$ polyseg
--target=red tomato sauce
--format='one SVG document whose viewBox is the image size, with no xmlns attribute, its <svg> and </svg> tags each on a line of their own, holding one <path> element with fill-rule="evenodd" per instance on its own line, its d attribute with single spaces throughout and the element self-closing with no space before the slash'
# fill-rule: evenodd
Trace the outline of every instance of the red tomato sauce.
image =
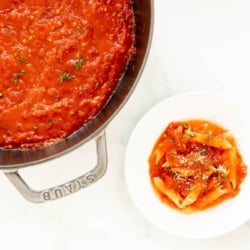
<svg viewBox="0 0 250 250">
<path fill-rule="evenodd" d="M 0 5 L 0 147 L 7 148 L 38 148 L 55 142 L 66 137 L 98 114 L 115 90 L 131 56 L 135 53 L 134 44 L 134 14 L 130 0 L 15 0 L 1 0 Z"/>
<path fill-rule="evenodd" d="M 149 173 L 152 185 L 155 192 L 162 202 L 177 210 L 187 213 L 203 210 L 214 206 L 227 199 L 234 197 L 239 193 L 241 185 L 247 173 L 247 168 L 237 147 L 236 142 L 232 134 L 222 127 L 212 122 L 203 120 L 189 120 L 170 123 L 159 137 L 156 142 L 149 157 Z M 158 186 L 155 181 L 158 180 Z"/>
</svg>

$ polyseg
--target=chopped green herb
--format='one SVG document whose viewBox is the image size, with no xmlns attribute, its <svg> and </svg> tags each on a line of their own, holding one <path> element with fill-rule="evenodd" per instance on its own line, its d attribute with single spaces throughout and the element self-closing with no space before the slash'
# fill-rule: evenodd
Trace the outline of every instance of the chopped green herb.
<svg viewBox="0 0 250 250">
<path fill-rule="evenodd" d="M 189 129 L 191 128 L 189 128 L 185 130 L 185 133 L 191 137 L 194 137 L 194 132 Z"/>
<path fill-rule="evenodd" d="M 53 123 L 54 125 L 54 120 L 52 119 L 48 119 L 48 123 L 52 125 Z"/>
<path fill-rule="evenodd" d="M 22 70 L 18 72 L 13 75 L 13 81 L 15 84 L 18 83 L 19 80 L 21 76 L 25 75 L 25 72 L 26 71 Z"/>
<path fill-rule="evenodd" d="M 228 183 L 228 178 L 224 177 L 222 178 L 222 182 L 226 183 L 227 181 Z"/>
<path fill-rule="evenodd" d="M 83 31 L 83 29 L 82 28 L 78 28 L 77 31 L 78 33 L 82 33 Z"/>
<path fill-rule="evenodd" d="M 59 83 L 63 83 L 65 81 L 69 81 L 73 79 L 75 77 L 73 75 L 67 72 L 64 72 L 60 74 L 59 77 Z"/>
<path fill-rule="evenodd" d="M 16 60 L 23 64 L 28 64 L 28 60 L 24 58 L 18 56 L 14 58 L 16 59 Z"/>
<path fill-rule="evenodd" d="M 169 174 L 172 175 L 173 178 L 176 179 L 180 176 L 179 175 L 176 171 L 175 173 L 170 166 L 164 166 Z"/>
<path fill-rule="evenodd" d="M 55 98 L 55 103 L 58 102 L 59 102 L 60 98 L 60 96 L 58 94 Z"/>
<path fill-rule="evenodd" d="M 19 78 L 18 74 L 14 74 L 13 78 L 13 82 L 16 83 L 18 82 Z"/>
<path fill-rule="evenodd" d="M 176 179 L 177 179 L 179 175 L 175 172 L 172 172 L 173 178 Z"/>
<path fill-rule="evenodd" d="M 206 148 L 202 148 L 200 151 L 200 155 L 204 156 L 205 154 L 206 156 Z"/>
<path fill-rule="evenodd" d="M 169 174 L 171 174 L 172 176 L 173 172 L 170 166 L 166 165 L 168 166 L 164 166 L 168 173 Z"/>
<path fill-rule="evenodd" d="M 175 142 L 175 137 L 171 136 L 170 138 L 169 136 L 169 140 L 172 142 Z"/>
<path fill-rule="evenodd" d="M 195 185 L 190 185 L 189 190 L 190 191 L 196 190 L 194 189 L 196 188 Z"/>
<path fill-rule="evenodd" d="M 169 155 L 171 156 L 169 157 L 175 157 L 176 155 L 176 153 L 175 152 L 171 152 Z"/>
<path fill-rule="evenodd" d="M 75 68 L 76 70 L 80 70 L 82 67 L 83 63 L 87 61 L 86 57 L 82 57 L 78 59 L 75 61 Z"/>
<path fill-rule="evenodd" d="M 221 182 L 219 181 L 221 180 L 216 179 L 215 182 L 218 186 Z"/>
</svg>

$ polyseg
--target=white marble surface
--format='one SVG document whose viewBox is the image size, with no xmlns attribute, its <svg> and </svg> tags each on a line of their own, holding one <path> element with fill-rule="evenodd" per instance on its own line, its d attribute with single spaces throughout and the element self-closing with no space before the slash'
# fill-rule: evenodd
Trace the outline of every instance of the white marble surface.
<svg viewBox="0 0 250 250">
<path fill-rule="evenodd" d="M 228 234 L 217 238 L 201 240 L 182 239 L 164 232 L 149 223 L 139 212 L 129 197 L 124 180 L 123 163 L 125 149 L 132 129 L 143 114 L 154 104 L 166 97 L 182 92 L 193 90 L 202 90 L 223 93 L 237 100 L 243 105 L 249 105 L 250 83 L 250 1 L 244 0 L 155 0 L 155 29 L 151 51 L 145 70 L 135 91 L 125 106 L 106 129 L 109 160 L 108 171 L 100 181 L 84 190 L 60 200 L 39 205 L 30 203 L 23 199 L 2 173 L 0 177 L 0 249 L 44 249 L 48 250 L 89 249 L 165 249 L 205 249 L 250 250 L 250 222 Z M 25 169 L 22 173 L 33 187 L 38 188 L 56 184 L 82 173 L 81 167 L 86 164 L 91 165 L 95 160 L 93 143 L 91 142 L 65 156 L 34 168 Z"/>
</svg>

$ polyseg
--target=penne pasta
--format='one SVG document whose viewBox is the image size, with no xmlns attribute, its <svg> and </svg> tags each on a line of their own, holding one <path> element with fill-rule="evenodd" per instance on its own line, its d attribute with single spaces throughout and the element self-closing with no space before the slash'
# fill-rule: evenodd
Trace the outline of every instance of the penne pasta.
<svg viewBox="0 0 250 250">
<path fill-rule="evenodd" d="M 172 207 L 184 213 L 190 213 L 208 208 L 218 204 L 221 202 L 238 194 L 241 185 L 247 173 L 247 167 L 244 163 L 231 132 L 215 124 L 208 121 L 197 120 L 191 120 L 187 121 L 170 123 L 160 136 L 156 142 L 149 157 L 149 172 L 153 188 L 162 201 Z"/>
<path fill-rule="evenodd" d="M 158 164 L 163 157 L 165 153 L 164 151 L 159 148 L 157 148 L 154 153 L 155 163 Z"/>
<path fill-rule="evenodd" d="M 186 169 L 178 167 L 172 167 L 171 170 L 180 176 L 183 177 L 193 176 L 195 171 L 191 169 Z"/>
<path fill-rule="evenodd" d="M 202 190 L 202 187 L 199 187 L 191 191 L 190 192 L 187 196 L 186 196 L 181 205 L 182 208 L 186 208 L 187 206 L 192 204 L 196 202 Z"/>
<path fill-rule="evenodd" d="M 228 162 L 227 162 L 230 169 L 229 175 L 230 181 L 231 184 L 233 189 L 235 189 L 237 185 L 237 163 L 238 161 L 237 156 L 237 152 L 235 147 L 233 147 L 233 148 L 229 150 L 228 155 Z"/>
<path fill-rule="evenodd" d="M 153 180 L 155 186 L 159 191 L 160 192 L 168 197 L 176 206 L 180 208 L 182 207 L 181 205 L 182 199 L 179 194 L 176 193 L 172 190 L 167 188 L 162 180 L 163 179 L 161 179 L 157 177 L 156 176 Z"/>
<path fill-rule="evenodd" d="M 201 200 L 199 205 L 202 207 L 204 207 L 213 202 L 217 200 L 222 196 L 227 193 L 230 192 L 230 189 L 224 187 L 224 188 L 220 186 L 206 194 L 206 196 L 205 194 L 202 200 Z"/>
<path fill-rule="evenodd" d="M 192 134 L 189 133 L 189 140 L 193 142 L 196 142 L 201 143 L 205 145 L 212 146 L 221 149 L 228 149 L 232 148 L 232 147 L 231 143 L 224 138 L 220 137 L 214 137 L 208 134 L 204 134 L 196 132 L 192 132 Z"/>
</svg>

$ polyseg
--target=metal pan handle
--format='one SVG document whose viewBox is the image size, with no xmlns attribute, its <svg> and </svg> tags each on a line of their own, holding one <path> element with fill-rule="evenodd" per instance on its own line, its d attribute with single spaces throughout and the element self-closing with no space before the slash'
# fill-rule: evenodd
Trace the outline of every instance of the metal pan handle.
<svg viewBox="0 0 250 250">
<path fill-rule="evenodd" d="M 12 170 L 4 173 L 11 182 L 23 196 L 25 198 L 30 201 L 35 203 L 39 203 L 58 199 L 64 197 L 80 190 L 94 183 L 98 180 L 105 174 L 107 167 L 107 155 L 106 136 L 104 130 L 96 139 L 97 161 L 96 166 L 91 170 L 83 175 L 68 182 L 57 186 L 40 191 L 34 190 L 30 187 L 20 175 L 17 170 Z"/>
</svg>

